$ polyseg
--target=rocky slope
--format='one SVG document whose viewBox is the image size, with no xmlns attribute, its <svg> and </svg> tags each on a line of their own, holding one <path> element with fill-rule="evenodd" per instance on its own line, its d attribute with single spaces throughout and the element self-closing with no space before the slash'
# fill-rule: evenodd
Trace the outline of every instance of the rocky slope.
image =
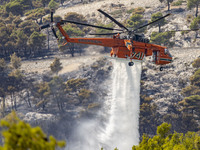
<svg viewBox="0 0 200 150">
<path fill-rule="evenodd" d="M 171 49 L 171 53 L 173 57 L 173 62 L 165 67 L 164 71 L 160 72 L 159 67 L 152 64 L 148 63 L 143 67 L 148 70 L 146 71 L 146 75 L 142 77 L 142 80 L 145 80 L 144 86 L 146 90 L 145 91 L 146 94 L 152 98 L 154 102 L 158 105 L 158 110 L 161 114 L 165 114 L 169 112 L 170 111 L 169 106 L 183 100 L 183 98 L 180 93 L 182 89 L 190 83 L 189 80 L 195 69 L 192 66 L 193 61 L 199 57 L 200 57 L 200 49 L 192 49 L 186 48 L 188 49 Z"/>
</svg>

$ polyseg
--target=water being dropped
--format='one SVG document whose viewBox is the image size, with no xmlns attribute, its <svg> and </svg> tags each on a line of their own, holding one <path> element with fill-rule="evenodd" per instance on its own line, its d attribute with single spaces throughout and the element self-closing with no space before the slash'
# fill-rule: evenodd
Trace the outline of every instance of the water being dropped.
<svg viewBox="0 0 200 150">
<path fill-rule="evenodd" d="M 139 144 L 139 118 L 140 96 L 140 89 L 141 67 L 141 63 L 135 62 L 135 65 L 131 67 L 128 66 L 127 62 L 123 62 L 118 60 L 113 60 L 113 66 L 111 91 L 110 96 L 106 102 L 100 116 L 104 116 L 108 122 L 104 122 L 103 126 L 100 117 L 98 117 L 94 120 L 84 120 L 77 129 L 74 133 L 74 138 L 68 142 L 68 150 L 99 150 L 102 148 L 105 150 L 113 150 L 117 147 L 120 150 L 131 150 L 133 145 Z"/>
</svg>

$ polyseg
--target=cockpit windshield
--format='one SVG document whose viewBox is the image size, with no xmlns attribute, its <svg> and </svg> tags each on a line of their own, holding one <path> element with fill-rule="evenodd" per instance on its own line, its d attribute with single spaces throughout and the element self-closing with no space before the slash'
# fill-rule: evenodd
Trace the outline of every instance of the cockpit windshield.
<svg viewBox="0 0 200 150">
<path fill-rule="evenodd" d="M 166 50 L 165 48 L 165 54 L 169 56 L 169 57 L 173 57 L 172 56 L 167 48 Z"/>
</svg>

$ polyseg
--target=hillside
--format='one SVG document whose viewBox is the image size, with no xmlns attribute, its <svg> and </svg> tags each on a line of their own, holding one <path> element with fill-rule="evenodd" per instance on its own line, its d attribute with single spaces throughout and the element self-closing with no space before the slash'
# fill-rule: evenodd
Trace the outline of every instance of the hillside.
<svg viewBox="0 0 200 150">
<path fill-rule="evenodd" d="M 120 8 L 121 9 L 128 9 L 140 7 L 153 8 L 157 8 L 160 4 L 159 0 L 151 0 L 151 2 L 148 1 L 150 0 L 139 0 L 141 1 L 133 0 L 126 1 L 122 0 L 106 0 L 95 1 L 91 3 L 81 4 L 80 1 L 76 0 L 68 2 L 64 5 L 65 6 L 59 8 L 56 12 L 55 14 L 63 16 L 67 13 L 70 12 L 76 12 L 85 16 L 89 16 L 88 17 L 96 15 L 97 16 L 99 16 L 97 9 L 103 9 L 108 11 L 109 12 L 113 11 Z"/>
<path fill-rule="evenodd" d="M 51 134 L 60 139 L 64 139 L 73 141 L 73 132 L 77 126 L 81 125 L 83 120 L 87 118 L 95 120 L 99 120 L 101 126 L 103 127 L 108 118 L 107 109 L 111 109 L 104 107 L 110 97 L 111 92 L 113 64 L 111 60 L 104 57 L 109 55 L 110 48 L 89 45 L 89 46 L 78 45 L 75 49 L 74 57 L 71 56 L 69 45 L 64 52 L 58 51 L 58 45 L 60 46 L 62 42 L 57 42 L 50 29 L 39 32 L 33 32 L 34 30 L 38 31 L 39 24 L 34 21 L 19 20 L 20 24 L 10 25 L 13 16 L 7 13 L 8 18 L 4 19 L 8 22 L 10 29 L 7 31 L 6 25 L 1 28 L 2 33 L 1 39 L 3 39 L 0 47 L 2 50 L 1 55 L 6 61 L 0 60 L 1 78 L 0 96 L 2 107 L 2 117 L 15 109 L 20 117 L 34 126 L 40 126 L 48 135 Z M 185 96 L 181 93 L 183 89 L 193 84 L 191 78 L 199 68 L 193 68 L 192 64 L 200 55 L 200 40 L 197 33 L 193 31 L 183 33 L 177 32 L 172 36 L 162 38 L 161 45 L 169 46 L 169 50 L 173 57 L 173 62 L 165 66 L 164 71 L 160 72 L 159 67 L 152 63 L 148 57 L 142 65 L 140 100 L 140 135 L 145 133 L 153 137 L 156 133 L 156 127 L 162 123 L 167 122 L 172 124 L 172 130 L 184 133 L 188 131 L 199 131 L 199 118 L 198 109 L 199 102 L 195 103 L 196 107 L 186 107 L 187 103 L 184 101 L 180 106 L 180 102 L 191 95 Z M 94 24 L 102 23 L 107 24 L 112 22 L 96 10 L 101 9 L 112 15 L 114 18 L 124 24 L 128 25 L 126 21 L 132 16 L 133 8 L 143 7 L 145 11 L 142 14 L 143 23 L 150 21 L 153 13 L 162 12 L 163 14 L 172 13 L 172 15 L 166 18 L 166 23 L 161 28 L 161 32 L 173 30 L 189 29 L 191 23 L 194 18 L 195 10 L 187 10 L 187 3 L 185 2 L 178 6 L 171 6 L 171 10 L 167 11 L 167 5 L 157 0 L 102 0 L 82 3 L 78 0 L 70 0 L 66 2 L 55 11 L 55 15 L 63 17 L 70 12 L 74 12 L 82 14 L 87 23 Z M 9 56 L 15 52 L 22 57 L 21 66 L 16 69 L 9 62 L 11 57 Z M 86 28 L 82 28 L 75 26 L 67 26 L 74 32 L 78 30 L 82 37 L 88 37 L 88 34 L 97 31 Z M 50 68 L 55 58 L 59 58 L 62 69 L 53 73 Z M 152 38 L 151 35 L 154 31 L 158 32 L 158 26 L 149 26 L 144 33 L 147 38 Z M 50 49 L 47 49 L 47 45 L 46 34 L 50 41 Z M 195 85 L 196 90 L 198 95 L 198 85 Z M 173 46 L 171 48 L 169 42 L 173 42 Z M 161 41 L 158 37 L 154 42 Z M 186 110 L 182 110 L 184 104 Z M 71 34 L 76 37 L 80 35 Z M 189 17 L 193 18 L 188 22 Z M 46 16 L 42 16 L 43 20 Z M 24 25 L 23 21 L 28 25 Z M 67 28 L 70 33 L 72 31 Z M 78 52 L 82 49 L 82 53 Z M 117 27 L 117 25 L 112 26 Z"/>
</svg>

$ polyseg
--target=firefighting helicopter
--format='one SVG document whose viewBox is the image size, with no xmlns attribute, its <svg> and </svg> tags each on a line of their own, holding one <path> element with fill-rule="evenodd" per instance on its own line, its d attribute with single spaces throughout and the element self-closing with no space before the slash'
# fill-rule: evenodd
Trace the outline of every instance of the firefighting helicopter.
<svg viewBox="0 0 200 150">
<path fill-rule="evenodd" d="M 151 22 L 143 25 L 133 30 L 130 30 L 108 14 L 100 9 L 98 9 L 98 11 L 108 18 L 121 28 L 120 29 L 116 28 L 111 28 L 100 26 L 83 23 L 67 20 L 62 20 L 56 23 L 54 23 L 53 18 L 53 11 L 51 11 L 51 23 L 41 26 L 40 29 L 41 30 L 45 28 L 51 28 L 53 33 L 58 41 L 58 37 L 54 28 L 55 25 L 59 30 L 67 42 L 72 43 L 77 43 L 103 46 L 112 48 L 110 54 L 112 59 L 113 57 L 125 60 L 129 60 L 128 66 L 132 66 L 134 65 L 134 61 L 143 61 L 144 57 L 151 56 L 152 56 L 152 62 L 157 65 L 160 65 L 160 71 L 164 70 L 163 69 L 163 65 L 168 64 L 172 62 L 172 56 L 167 48 L 163 46 L 152 44 L 149 43 L 149 39 L 148 39 L 141 35 L 136 33 L 136 31 L 156 22 L 164 18 L 169 16 L 171 14 L 166 14 L 166 15 Z M 61 26 L 66 23 L 69 23 L 86 26 L 103 29 L 114 31 L 117 31 L 114 33 L 90 34 L 93 35 L 113 35 L 113 37 L 111 38 L 70 38 Z M 122 39 L 119 35 L 123 33 L 127 34 Z"/>
</svg>

